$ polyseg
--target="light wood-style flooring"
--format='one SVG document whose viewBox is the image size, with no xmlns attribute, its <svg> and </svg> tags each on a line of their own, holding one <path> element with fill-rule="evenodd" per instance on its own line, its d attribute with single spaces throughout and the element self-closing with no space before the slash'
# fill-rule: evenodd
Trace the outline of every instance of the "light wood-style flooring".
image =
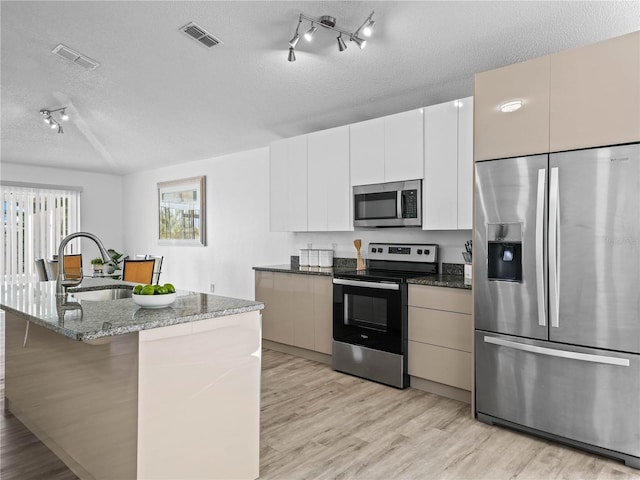
<svg viewBox="0 0 640 480">
<path fill-rule="evenodd" d="M 413 389 L 399 390 L 332 371 L 328 365 L 265 349 L 263 353 L 261 432 L 261 480 L 330 479 L 553 479 L 640 479 L 640 472 L 618 462 L 498 427 L 492 427 L 470 419 L 469 405 Z M 72 479 L 78 478 L 7 411 L 0 418 L 0 476 L 1 480 Z M 0 376 L 0 398 L 4 397 Z"/>
</svg>

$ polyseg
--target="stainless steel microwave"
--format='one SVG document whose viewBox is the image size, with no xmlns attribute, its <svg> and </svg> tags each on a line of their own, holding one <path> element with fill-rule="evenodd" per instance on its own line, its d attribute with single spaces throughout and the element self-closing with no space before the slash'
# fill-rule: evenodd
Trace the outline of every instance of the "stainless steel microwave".
<svg viewBox="0 0 640 480">
<path fill-rule="evenodd" d="M 354 227 L 393 227 L 422 226 L 422 208 L 421 179 L 401 182 L 395 182 L 358 186 L 353 186 Z"/>
</svg>

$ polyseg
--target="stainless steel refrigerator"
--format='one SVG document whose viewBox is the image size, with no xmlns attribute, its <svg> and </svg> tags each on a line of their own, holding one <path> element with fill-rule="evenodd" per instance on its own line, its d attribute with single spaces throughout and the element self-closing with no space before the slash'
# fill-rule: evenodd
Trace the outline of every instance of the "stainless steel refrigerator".
<svg viewBox="0 0 640 480">
<path fill-rule="evenodd" d="M 623 460 L 628 465 L 640 469 L 640 144 L 627 145 L 479 162 L 476 166 L 475 231 L 474 242 L 475 406 L 477 419 L 530 432 Z"/>
</svg>

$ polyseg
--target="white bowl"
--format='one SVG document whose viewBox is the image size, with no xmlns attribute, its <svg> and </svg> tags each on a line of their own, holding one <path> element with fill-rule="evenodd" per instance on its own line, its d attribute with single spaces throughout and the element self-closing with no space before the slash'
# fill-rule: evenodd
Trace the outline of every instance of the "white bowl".
<svg viewBox="0 0 640 480">
<path fill-rule="evenodd" d="M 175 300 L 178 294 L 174 293 L 169 294 L 153 295 L 139 295 L 133 294 L 132 297 L 134 303 L 144 308 L 162 308 L 171 305 Z"/>
</svg>

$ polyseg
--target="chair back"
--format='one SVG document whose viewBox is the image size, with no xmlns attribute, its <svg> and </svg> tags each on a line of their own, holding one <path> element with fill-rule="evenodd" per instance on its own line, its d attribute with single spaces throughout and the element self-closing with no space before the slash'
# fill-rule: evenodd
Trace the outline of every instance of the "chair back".
<svg viewBox="0 0 640 480">
<path fill-rule="evenodd" d="M 58 261 L 56 260 L 46 260 L 45 263 L 45 267 L 48 278 L 52 280 L 56 280 L 57 279 L 58 271 Z"/>
<path fill-rule="evenodd" d="M 82 254 L 72 254 L 70 255 L 64 255 L 64 277 L 68 279 L 75 279 L 82 278 Z"/>
<path fill-rule="evenodd" d="M 162 264 L 163 260 L 163 256 L 153 255 L 147 255 L 146 259 L 151 259 L 154 261 L 153 278 L 153 283 L 155 284 L 159 284 L 159 279 L 160 277 Z"/>
<path fill-rule="evenodd" d="M 123 280 L 147 285 L 152 283 L 154 263 L 154 260 L 125 260 L 123 266 Z"/>
<path fill-rule="evenodd" d="M 44 259 L 39 258 L 41 259 L 36 259 L 34 260 L 36 269 L 36 272 L 38 276 L 39 281 L 47 281 L 49 280 L 47 272 L 45 267 L 45 263 Z"/>
</svg>

